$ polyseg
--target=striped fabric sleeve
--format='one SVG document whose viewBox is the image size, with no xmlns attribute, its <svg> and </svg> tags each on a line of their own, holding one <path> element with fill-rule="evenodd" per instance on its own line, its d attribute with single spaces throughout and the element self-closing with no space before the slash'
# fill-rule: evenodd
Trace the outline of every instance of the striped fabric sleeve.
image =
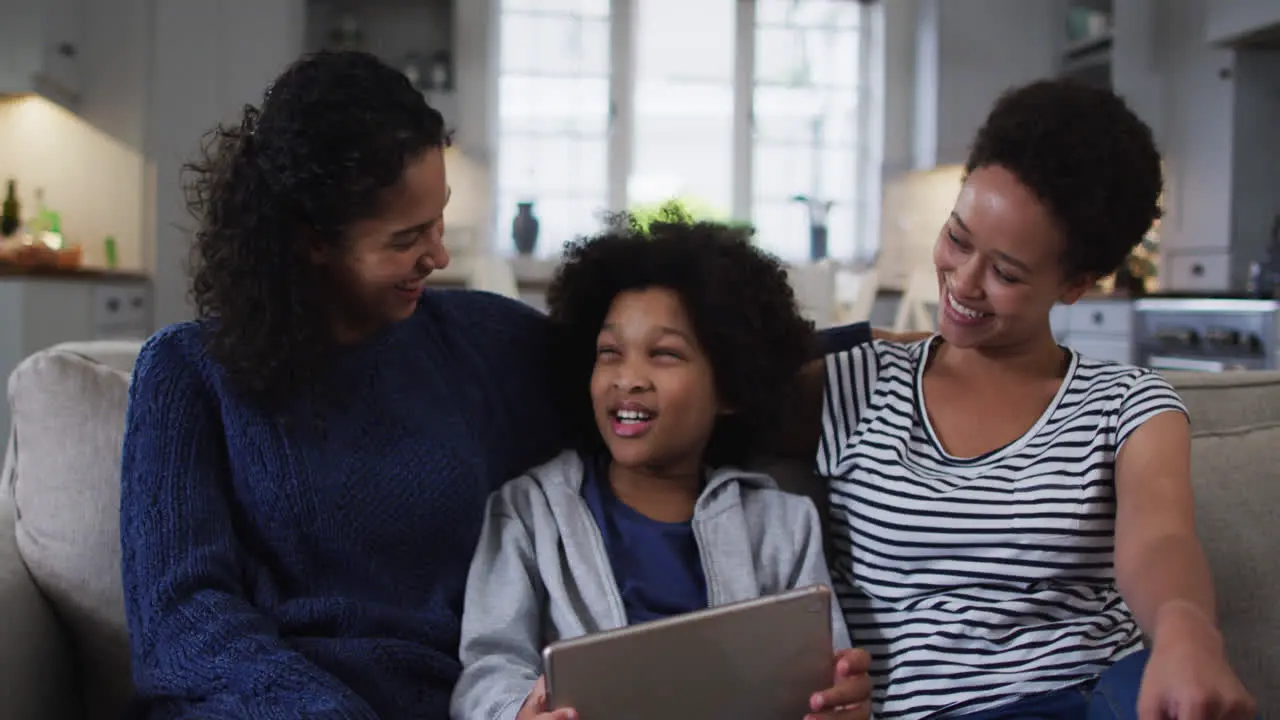
<svg viewBox="0 0 1280 720">
<path fill-rule="evenodd" d="M 1122 400 L 1117 422 L 1116 447 L 1117 452 L 1132 433 L 1145 422 L 1155 416 L 1164 412 L 1177 412 L 1189 417 L 1186 407 L 1174 388 L 1164 377 L 1153 371 L 1142 371 L 1128 387 Z"/>
<path fill-rule="evenodd" d="M 845 448 L 851 440 L 859 420 L 870 404 L 879 365 L 878 351 L 883 341 L 873 341 L 842 351 L 825 355 L 826 380 L 823 401 L 822 427 L 817 454 L 815 470 L 820 476 L 835 477 L 842 473 L 841 461 Z"/>
</svg>

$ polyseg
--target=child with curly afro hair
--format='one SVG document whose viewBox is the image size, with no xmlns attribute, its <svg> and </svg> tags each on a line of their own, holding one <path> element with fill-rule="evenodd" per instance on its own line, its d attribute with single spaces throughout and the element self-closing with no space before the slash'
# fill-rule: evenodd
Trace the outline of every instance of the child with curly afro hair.
<svg viewBox="0 0 1280 720">
<path fill-rule="evenodd" d="M 815 343 L 812 324 L 800 315 L 784 266 L 751 244 L 749 232 L 713 223 L 655 223 L 644 232 L 622 221 L 605 234 L 571 244 L 548 295 L 550 317 L 562 333 L 562 367 L 580 393 L 572 399 L 578 428 L 576 447 L 504 486 L 490 498 L 487 519 L 468 581 L 460 655 L 465 667 L 454 696 L 454 717 L 479 717 L 485 708 L 506 707 L 500 717 L 574 717 L 570 708 L 547 708 L 540 659 L 542 644 L 815 584 L 830 585 L 817 511 L 810 499 L 780 491 L 769 476 L 739 469 L 778 428 Z M 811 710 L 852 718 L 869 693 L 865 653 L 853 651 L 839 609 L 833 606 L 834 685 L 815 689 Z"/>
</svg>

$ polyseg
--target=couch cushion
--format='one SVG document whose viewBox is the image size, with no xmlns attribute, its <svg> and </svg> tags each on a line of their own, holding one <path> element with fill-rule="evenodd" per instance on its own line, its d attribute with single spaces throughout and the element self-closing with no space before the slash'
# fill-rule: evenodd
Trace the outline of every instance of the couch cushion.
<svg viewBox="0 0 1280 720">
<path fill-rule="evenodd" d="M 0 624 L 0 718 L 68 719 L 82 716 L 67 635 L 62 630 L 51 608 L 31 579 L 16 543 L 14 510 L 10 497 L 0 497 L 0 605 L 4 617 Z"/>
<path fill-rule="evenodd" d="M 1193 439 L 1192 454 L 1198 530 L 1211 566 L 1218 595 L 1222 628 L 1232 660 L 1246 685 L 1258 697 L 1263 718 L 1280 711 L 1280 652 L 1280 556 L 1276 555 L 1277 530 L 1280 526 L 1280 474 L 1277 470 L 1277 449 L 1280 445 L 1280 422 L 1272 424 L 1217 433 L 1197 433 Z"/>
<path fill-rule="evenodd" d="M 1193 428 L 1197 432 L 1213 432 L 1276 422 L 1280 422 L 1280 371 L 1254 372 L 1241 371 L 1224 373 L 1168 372 L 1164 374 L 1174 386 L 1188 408 Z"/>
<path fill-rule="evenodd" d="M 31 574 L 70 631 L 83 683 L 84 703 L 91 718 L 118 718 L 130 691 L 127 633 L 123 610 L 118 523 L 121 449 L 127 405 L 129 349 L 89 345 L 52 348 L 27 358 L 9 377 L 13 430 L 11 463 L 14 474 L 11 488 L 17 512 L 16 540 Z M 100 350 L 115 368 L 87 356 Z"/>
</svg>

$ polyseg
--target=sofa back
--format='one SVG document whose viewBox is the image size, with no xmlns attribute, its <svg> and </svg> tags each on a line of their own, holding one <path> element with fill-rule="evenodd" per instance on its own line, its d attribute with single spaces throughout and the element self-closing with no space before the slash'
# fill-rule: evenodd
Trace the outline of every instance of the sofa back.
<svg viewBox="0 0 1280 720">
<path fill-rule="evenodd" d="M 120 718 L 131 690 L 120 566 L 119 518 L 120 468 L 129 375 L 141 343 L 114 341 L 61 344 L 26 358 L 10 375 L 8 386 L 12 420 L 3 487 L 16 512 L 16 544 L 33 580 L 51 605 L 71 640 L 70 649 L 80 682 L 80 697 L 75 699 L 91 720 Z"/>
<path fill-rule="evenodd" d="M 1196 499 L 1196 520 L 1214 578 L 1221 626 L 1232 662 L 1248 688 L 1257 696 L 1264 718 L 1280 711 L 1280 554 L 1275 553 L 1280 544 L 1280 372 L 1227 374 L 1169 373 L 1192 417 L 1192 475 Z"/>
<path fill-rule="evenodd" d="M 129 376 L 139 343 L 87 343 L 60 345 L 29 357 L 11 374 L 8 387 L 14 425 L 3 478 L 5 494 L 17 511 L 16 542 L 31 575 L 68 631 L 82 682 L 83 703 L 88 718 L 118 718 L 130 690 L 126 628 L 123 613 L 118 530 L 119 470 Z M 1280 373 L 1244 373 L 1221 375 L 1170 373 L 1193 417 L 1193 458 L 1200 531 L 1212 564 L 1220 597 L 1222 624 L 1233 660 L 1265 711 L 1280 709 L 1280 653 L 1274 652 L 1280 645 L 1280 558 L 1273 550 L 1280 538 L 1280 483 L 1275 462 L 1280 441 Z M 825 502 L 803 463 L 772 463 L 769 468 L 785 488 L 811 495 L 820 506 Z"/>
</svg>

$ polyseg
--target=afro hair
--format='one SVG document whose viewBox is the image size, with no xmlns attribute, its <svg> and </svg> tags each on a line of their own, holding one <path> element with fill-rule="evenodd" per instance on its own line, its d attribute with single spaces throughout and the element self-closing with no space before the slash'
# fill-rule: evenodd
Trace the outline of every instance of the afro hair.
<svg viewBox="0 0 1280 720">
<path fill-rule="evenodd" d="M 977 134 L 965 166 L 965 174 L 994 165 L 1010 171 L 1047 206 L 1060 225 L 1066 244 L 1061 261 L 1067 277 L 1104 277 L 1115 272 L 1160 216 L 1159 202 L 1162 189 L 1161 160 L 1150 129 L 1115 93 L 1066 80 L 1044 80 L 1007 91 L 997 102 Z"/>
<path fill-rule="evenodd" d="M 676 293 L 690 317 L 696 339 L 709 359 L 719 400 L 736 411 L 719 419 L 705 453 L 705 462 L 713 465 L 742 464 L 769 436 L 786 407 L 803 363 L 813 357 L 814 325 L 801 315 L 783 263 L 752 244 L 750 230 L 714 223 L 653 223 L 646 231 L 624 221 L 600 235 L 571 243 L 548 293 L 549 315 L 563 338 L 560 365 L 570 397 L 571 416 L 583 450 L 600 450 L 602 443 L 591 412 L 589 387 L 595 361 L 597 336 L 615 298 L 625 291 L 664 287 Z"/>
</svg>

